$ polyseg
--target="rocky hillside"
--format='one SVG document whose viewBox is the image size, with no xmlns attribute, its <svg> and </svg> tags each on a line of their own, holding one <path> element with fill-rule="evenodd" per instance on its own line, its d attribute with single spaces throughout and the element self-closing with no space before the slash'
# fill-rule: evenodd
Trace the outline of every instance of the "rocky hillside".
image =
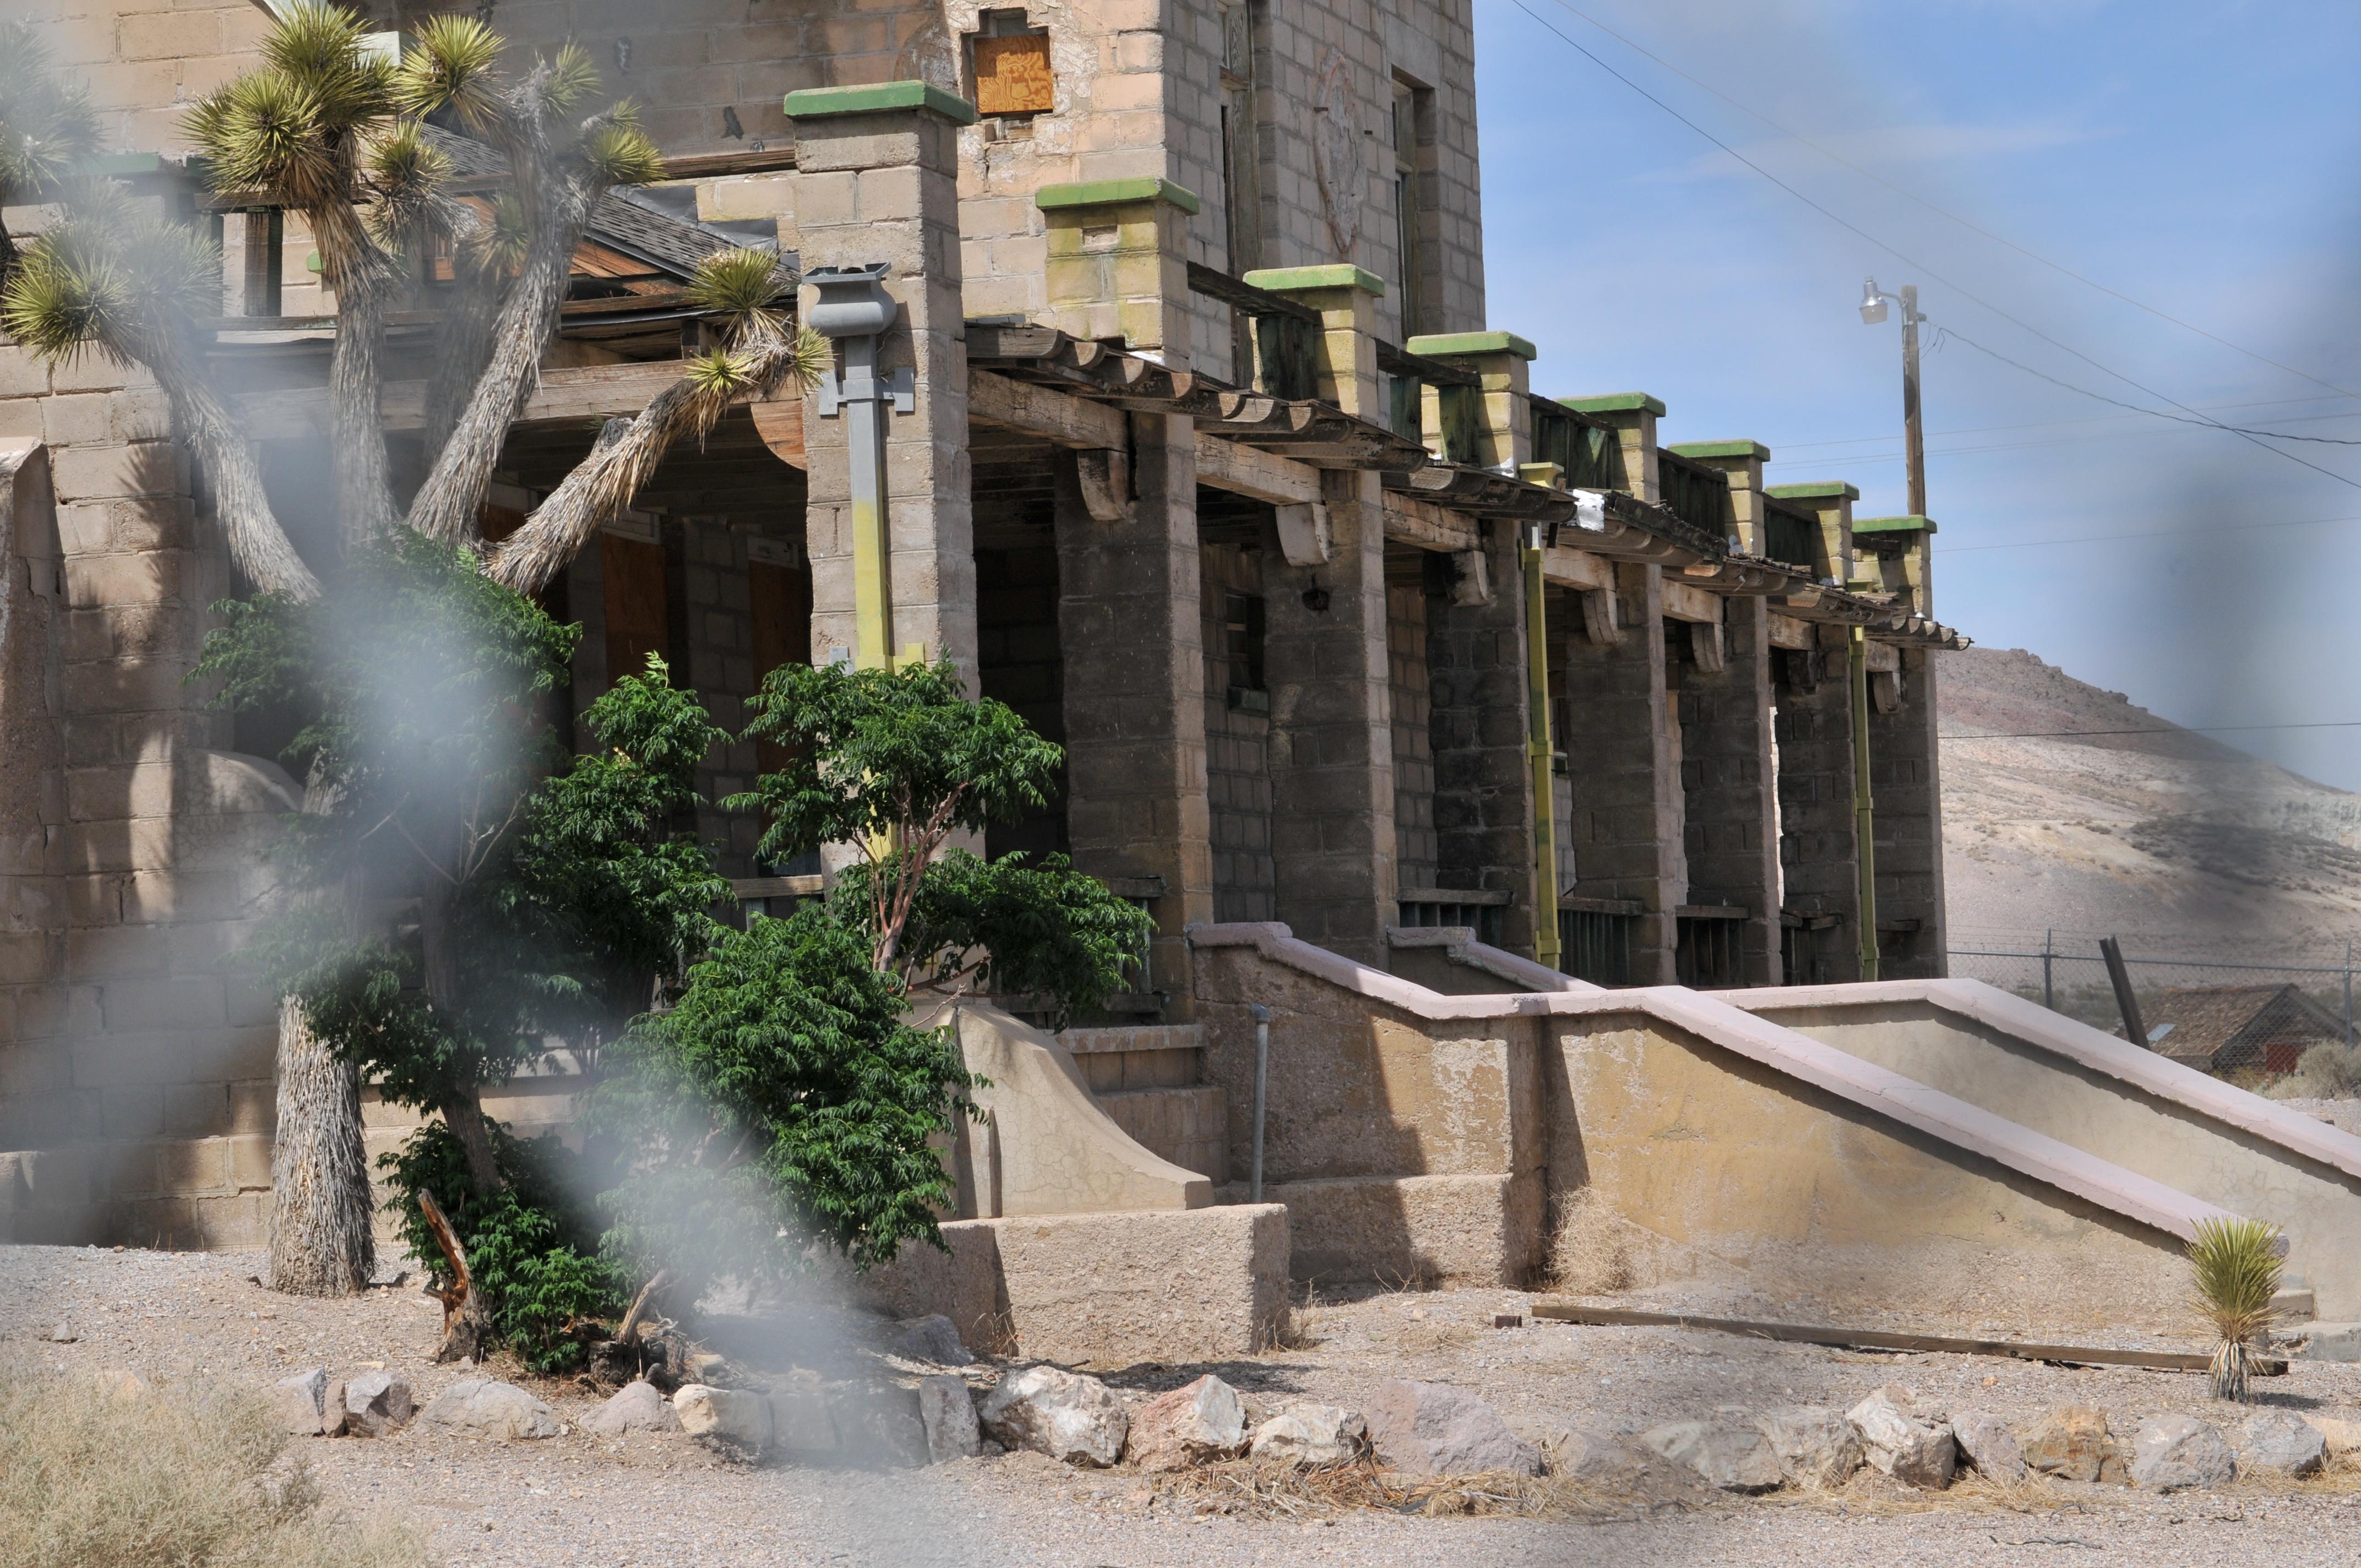
<svg viewBox="0 0 2361 1568">
<path fill-rule="evenodd" d="M 1990 937 L 2063 932 L 2142 934 L 2186 953 L 2245 957 L 2361 938 L 2361 795 L 2323 785 L 2158 718 L 2123 696 L 2082 683 L 2021 650 L 1972 650 L 1938 655 L 1938 704 L 1943 749 L 1947 894 L 1954 946 Z M 2067 739 L 2044 732 L 2096 730 L 2136 732 Z"/>
</svg>

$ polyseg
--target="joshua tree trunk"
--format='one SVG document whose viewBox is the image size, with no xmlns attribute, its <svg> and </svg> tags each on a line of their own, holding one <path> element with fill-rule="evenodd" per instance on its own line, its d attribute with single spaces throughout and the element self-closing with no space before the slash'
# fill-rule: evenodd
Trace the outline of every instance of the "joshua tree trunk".
<svg viewBox="0 0 2361 1568">
<path fill-rule="evenodd" d="M 320 583 L 291 545 L 270 508 L 250 443 L 233 419 L 219 393 L 206 381 L 187 345 L 165 327 L 126 356 L 151 368 L 170 407 L 175 431 L 204 469 L 212 489 L 215 512 L 236 566 L 261 589 L 309 600 L 320 597 Z"/>
<path fill-rule="evenodd" d="M 313 1036 L 300 1001 L 291 996 L 281 1001 L 278 1053 L 277 1127 L 272 1167 L 273 1204 L 269 1237 L 272 1287 L 285 1293 L 312 1296 L 351 1295 L 366 1286 L 375 1266 L 371 1198 L 362 1139 L 357 1075 Z"/>
<path fill-rule="evenodd" d="M 380 357 L 389 298 L 394 280 L 389 269 L 362 235 L 346 243 L 354 247 L 335 279 L 339 317 L 330 368 L 333 467 L 338 510 L 347 542 L 361 542 L 380 538 L 392 529 L 397 516 L 391 498 L 380 409 L 382 373 Z"/>
</svg>

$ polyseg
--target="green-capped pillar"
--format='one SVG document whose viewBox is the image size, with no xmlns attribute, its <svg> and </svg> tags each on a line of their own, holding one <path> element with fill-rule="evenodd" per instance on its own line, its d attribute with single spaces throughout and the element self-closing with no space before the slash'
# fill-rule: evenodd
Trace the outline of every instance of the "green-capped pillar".
<svg viewBox="0 0 2361 1568">
<path fill-rule="evenodd" d="M 1615 429 L 1620 444 L 1626 489 L 1640 499 L 1654 502 L 1662 501 L 1657 423 L 1666 411 L 1664 403 L 1645 392 L 1627 392 L 1556 400 L 1565 407 L 1586 413 Z"/>
<path fill-rule="evenodd" d="M 1763 483 L 1763 466 L 1770 457 L 1770 448 L 1749 439 L 1678 444 L 1666 450 L 1725 474 L 1730 498 L 1734 525 L 1743 551 L 1759 556 L 1767 554 L 1767 497 Z"/>
<path fill-rule="evenodd" d="M 1812 513 L 1818 523 L 1820 558 L 1811 564 L 1820 576 L 1842 587 L 1850 581 L 1854 573 L 1853 506 L 1860 497 L 1857 488 L 1844 481 L 1818 481 L 1768 487 L 1764 494 Z"/>
<path fill-rule="evenodd" d="M 802 267 L 807 272 L 884 263 L 884 287 L 898 306 L 896 318 L 878 340 L 875 374 L 890 383 L 907 372 L 910 396 L 884 403 L 882 516 L 855 515 L 850 420 L 807 416 L 807 541 L 813 571 L 812 653 L 817 663 L 851 655 L 868 664 L 950 658 L 973 678 L 977 641 L 958 194 L 958 129 L 976 117 L 971 105 L 923 82 L 906 82 L 790 93 L 784 106 L 796 131 L 797 164 L 793 188 Z M 818 291 L 807 285 L 801 305 L 809 313 Z M 817 396 L 807 404 L 811 416 L 824 412 Z"/>
<path fill-rule="evenodd" d="M 1202 206 L 1197 194 L 1168 180 L 1145 177 L 1047 185 L 1035 193 L 1046 226 L 1046 279 L 1050 321 L 1073 337 L 1093 339 L 1121 338 L 1128 349 L 1155 356 L 1173 369 L 1190 365 L 1190 296 L 1186 269 L 1186 226 Z"/>
<path fill-rule="evenodd" d="M 1290 298 L 1318 312 L 1322 319 L 1316 367 L 1318 397 L 1332 401 L 1346 412 L 1380 425 L 1389 423 L 1389 411 L 1382 400 L 1376 349 L 1376 302 L 1386 290 L 1382 279 L 1355 265 L 1336 264 L 1251 271 L 1245 276 L 1247 284 Z"/>
<path fill-rule="evenodd" d="M 1430 450 L 1441 452 L 1447 400 L 1475 399 L 1475 418 L 1465 422 L 1477 432 L 1479 448 L 1474 460 L 1486 466 L 1521 468 L 1532 460 L 1532 421 L 1530 407 L 1529 366 L 1538 354 L 1532 343 L 1504 330 L 1416 336 L 1404 345 L 1410 354 L 1438 360 L 1477 376 L 1478 384 L 1475 389 L 1425 385 L 1422 394 L 1424 435 Z"/>
</svg>

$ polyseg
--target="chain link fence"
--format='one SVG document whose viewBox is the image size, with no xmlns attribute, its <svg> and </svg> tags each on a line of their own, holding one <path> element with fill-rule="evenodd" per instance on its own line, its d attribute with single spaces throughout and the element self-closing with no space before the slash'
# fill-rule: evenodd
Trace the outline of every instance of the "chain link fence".
<svg viewBox="0 0 2361 1568">
<path fill-rule="evenodd" d="M 2189 939 L 2125 933 L 2116 938 L 2145 1022 L 2169 1014 L 2168 991 L 2294 985 L 2323 1012 L 2342 1022 L 2346 1039 L 2354 1038 L 2356 948 L 2347 939 L 2269 947 L 2215 942 L 2202 958 L 2188 953 Z M 2055 930 L 2034 932 L 1953 931 L 1949 958 L 1952 976 L 1981 980 L 2117 1036 L 2124 1035 L 2122 1017 L 2096 933 Z"/>
</svg>

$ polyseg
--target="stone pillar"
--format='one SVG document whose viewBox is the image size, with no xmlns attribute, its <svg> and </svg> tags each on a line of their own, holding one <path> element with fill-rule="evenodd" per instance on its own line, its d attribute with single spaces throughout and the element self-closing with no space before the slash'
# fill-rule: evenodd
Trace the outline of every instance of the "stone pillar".
<svg viewBox="0 0 2361 1568">
<path fill-rule="evenodd" d="M 1185 249 L 1187 220 L 1202 210 L 1197 194 L 1165 179 L 1136 178 L 1044 186 L 1034 196 L 1047 228 L 1046 283 L 1050 323 L 1080 339 L 1122 338 L 1127 347 L 1178 370 L 1189 367 L 1190 302 Z"/>
<path fill-rule="evenodd" d="M 1772 727 L 1772 664 L 1768 608 L 1761 597 L 1735 597 L 1724 600 L 1723 665 L 1718 672 L 1696 664 L 1683 670 L 1679 696 L 1688 904 L 1742 907 L 1748 912 L 1741 943 L 1741 984 L 1775 984 L 1780 973 L 1779 849 Z"/>
<path fill-rule="evenodd" d="M 1503 912 L 1500 945 L 1530 958 L 1534 952 L 1538 919 L 1554 924 L 1558 889 L 1554 870 L 1544 878 L 1537 866 L 1532 765 L 1529 751 L 1530 690 L 1522 544 L 1515 523 L 1484 523 L 1481 575 L 1486 592 L 1477 592 L 1474 563 L 1456 563 L 1452 592 L 1430 598 L 1429 652 L 1440 879 L 1442 885 L 1508 892 L 1512 901 Z M 1409 351 L 1472 370 L 1482 381 L 1484 462 L 1523 466 L 1532 455 L 1528 367 L 1536 352 L 1530 343 L 1505 331 L 1415 337 Z"/>
<path fill-rule="evenodd" d="M 1816 626 L 1814 647 L 1783 652 L 1776 688 L 1777 789 L 1784 907 L 1801 923 L 1785 929 L 1789 970 L 1799 983 L 1839 983 L 1858 981 L 1859 871 L 1853 804 L 1854 756 L 1845 629 Z"/>
<path fill-rule="evenodd" d="M 1760 556 L 1765 554 L 1767 499 L 1763 483 L 1763 466 L 1771 455 L 1766 445 L 1749 440 L 1679 444 L 1669 449 L 1673 454 L 1719 470 L 1726 476 L 1731 502 L 1733 525 L 1744 553 Z"/>
<path fill-rule="evenodd" d="M 1572 848 L 1578 877 L 1575 896 L 1635 901 L 1642 908 L 1631 951 L 1631 981 L 1636 984 L 1673 983 L 1675 976 L 1676 908 L 1686 900 L 1683 857 L 1681 784 L 1675 759 L 1660 569 L 1651 565 L 1617 564 L 1613 569 L 1620 630 L 1614 642 L 1591 641 L 1586 633 L 1569 629 L 1565 644 L 1567 732 L 1556 739 L 1566 758 L 1573 799 Z"/>
<path fill-rule="evenodd" d="M 1396 829 L 1385 585 L 1383 499 L 1379 476 L 1373 472 L 1323 471 L 1323 501 L 1330 521 L 1325 558 L 1289 562 L 1275 537 L 1266 542 L 1266 678 L 1271 693 L 1270 764 L 1273 791 L 1273 854 L 1278 916 L 1304 939 L 1381 968 L 1389 960 L 1384 930 L 1397 919 Z M 1253 273 L 1247 281 L 1297 299 L 1322 313 L 1320 392 L 1349 412 L 1380 422 L 1372 308 L 1384 285 L 1363 269 L 1337 266 Z"/>
<path fill-rule="evenodd" d="M 901 309 L 879 345 L 879 373 L 915 370 L 915 411 L 886 413 L 885 502 L 891 550 L 892 642 L 896 653 L 917 644 L 928 661 L 950 657 L 973 679 L 977 641 L 958 195 L 958 129 L 977 118 L 972 105 L 920 82 L 896 82 L 870 86 L 814 89 L 787 93 L 785 108 L 796 126 L 797 162 L 793 189 L 803 269 L 890 263 L 886 287 Z M 813 574 L 812 655 L 821 664 L 855 643 L 856 604 L 847 422 L 841 418 L 807 420 L 807 539 Z M 808 310 L 818 292 L 807 287 L 803 302 Z"/>
<path fill-rule="evenodd" d="M 1070 845 L 1076 868 L 1104 878 L 1160 878 L 1163 893 L 1149 905 L 1159 926 L 1150 964 L 1151 984 L 1169 994 L 1168 1019 L 1186 1020 L 1191 1005 L 1185 927 L 1213 919 L 1205 722 L 1205 663 L 1202 641 L 1193 427 L 1186 417 L 1132 414 L 1134 498 L 1118 519 L 1095 520 L 1084 499 L 1074 452 L 1058 452 L 1056 508 Z"/>
<path fill-rule="evenodd" d="M 1922 646 L 1897 648 L 1899 670 L 1872 676 L 1870 746 L 1874 817 L 1876 899 L 1880 928 L 1881 980 L 1942 978 L 1947 972 L 1947 939 L 1934 650 Z"/>
<path fill-rule="evenodd" d="M 1590 415 L 1615 429 L 1621 446 L 1625 482 L 1622 488 L 1640 499 L 1653 503 L 1662 501 L 1656 422 L 1665 412 L 1665 404 L 1643 391 L 1559 400 L 1562 406 Z"/>
<path fill-rule="evenodd" d="M 1814 563 L 1839 586 L 1847 586 L 1853 578 L 1853 532 L 1852 507 L 1860 494 L 1855 488 L 1842 481 L 1816 481 L 1767 488 L 1765 494 L 1815 513 L 1820 529 L 1821 561 Z"/>
</svg>

